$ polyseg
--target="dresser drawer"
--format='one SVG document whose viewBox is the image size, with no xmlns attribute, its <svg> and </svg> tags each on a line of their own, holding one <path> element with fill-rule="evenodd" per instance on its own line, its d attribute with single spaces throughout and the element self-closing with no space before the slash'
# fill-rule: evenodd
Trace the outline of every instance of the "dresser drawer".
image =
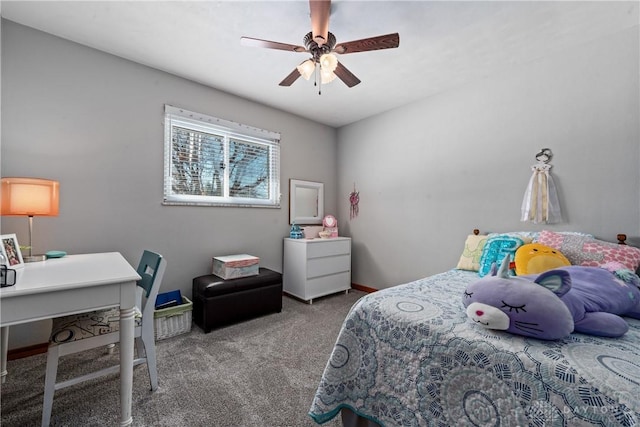
<svg viewBox="0 0 640 427">
<path fill-rule="evenodd" d="M 325 241 L 321 241 L 308 244 L 307 256 L 309 259 L 322 257 L 339 255 L 346 254 L 350 254 L 350 240 L 342 240 L 332 241 L 329 240 Z"/>
<path fill-rule="evenodd" d="M 319 277 L 308 280 L 306 291 L 306 299 L 311 299 L 330 294 L 350 289 L 351 285 L 350 280 L 350 272 L 344 272 L 333 275 Z"/>
<path fill-rule="evenodd" d="M 307 278 L 311 278 L 333 274 L 341 272 L 346 272 L 350 271 L 351 265 L 351 258 L 349 254 L 343 255 L 309 259 L 307 265 Z"/>
</svg>

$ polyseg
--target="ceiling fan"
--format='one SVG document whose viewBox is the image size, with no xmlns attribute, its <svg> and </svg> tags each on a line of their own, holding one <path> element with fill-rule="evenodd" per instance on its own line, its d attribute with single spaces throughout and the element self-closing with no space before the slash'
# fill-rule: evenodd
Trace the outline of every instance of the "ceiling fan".
<svg viewBox="0 0 640 427">
<path fill-rule="evenodd" d="M 397 48 L 399 44 L 399 33 L 394 33 L 336 44 L 336 37 L 328 30 L 331 5 L 331 0 L 309 0 L 311 24 L 312 31 L 306 34 L 303 39 L 304 46 L 283 43 L 248 37 L 241 37 L 241 45 L 246 46 L 283 50 L 301 53 L 308 53 L 312 56 L 300 64 L 286 77 L 278 84 L 282 86 L 290 86 L 301 76 L 307 80 L 315 73 L 315 84 L 327 84 L 337 77 L 349 87 L 353 87 L 361 82 L 358 78 L 339 62 L 335 54 L 345 54 L 392 48 Z"/>
</svg>

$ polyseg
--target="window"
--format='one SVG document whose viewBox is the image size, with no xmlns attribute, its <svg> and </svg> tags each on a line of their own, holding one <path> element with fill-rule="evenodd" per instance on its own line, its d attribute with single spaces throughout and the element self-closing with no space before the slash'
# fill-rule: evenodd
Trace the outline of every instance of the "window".
<svg viewBox="0 0 640 427">
<path fill-rule="evenodd" d="M 280 207 L 279 134 L 165 105 L 164 205 L 240 206 L 255 207 Z"/>
</svg>

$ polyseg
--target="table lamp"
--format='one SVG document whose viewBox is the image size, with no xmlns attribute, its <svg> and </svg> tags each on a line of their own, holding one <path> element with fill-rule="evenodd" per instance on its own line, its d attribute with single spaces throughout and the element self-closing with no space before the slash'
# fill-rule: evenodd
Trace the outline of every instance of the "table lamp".
<svg viewBox="0 0 640 427">
<path fill-rule="evenodd" d="M 23 257 L 24 262 L 28 262 L 41 261 L 45 259 L 45 255 L 32 255 L 32 240 L 33 216 L 57 216 L 59 211 L 59 182 L 52 180 L 33 178 L 7 177 L 1 179 L 1 209 L 0 214 L 4 216 L 28 216 L 29 222 L 29 249 L 28 256 Z"/>
</svg>

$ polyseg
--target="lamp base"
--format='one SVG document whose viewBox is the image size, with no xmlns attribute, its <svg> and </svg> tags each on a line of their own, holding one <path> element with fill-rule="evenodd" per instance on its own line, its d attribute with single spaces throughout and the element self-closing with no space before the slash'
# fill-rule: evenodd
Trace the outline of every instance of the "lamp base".
<svg viewBox="0 0 640 427">
<path fill-rule="evenodd" d="M 38 262 L 46 260 L 46 255 L 42 254 L 43 255 L 35 255 L 27 256 L 23 256 L 23 260 L 25 263 Z"/>
</svg>

